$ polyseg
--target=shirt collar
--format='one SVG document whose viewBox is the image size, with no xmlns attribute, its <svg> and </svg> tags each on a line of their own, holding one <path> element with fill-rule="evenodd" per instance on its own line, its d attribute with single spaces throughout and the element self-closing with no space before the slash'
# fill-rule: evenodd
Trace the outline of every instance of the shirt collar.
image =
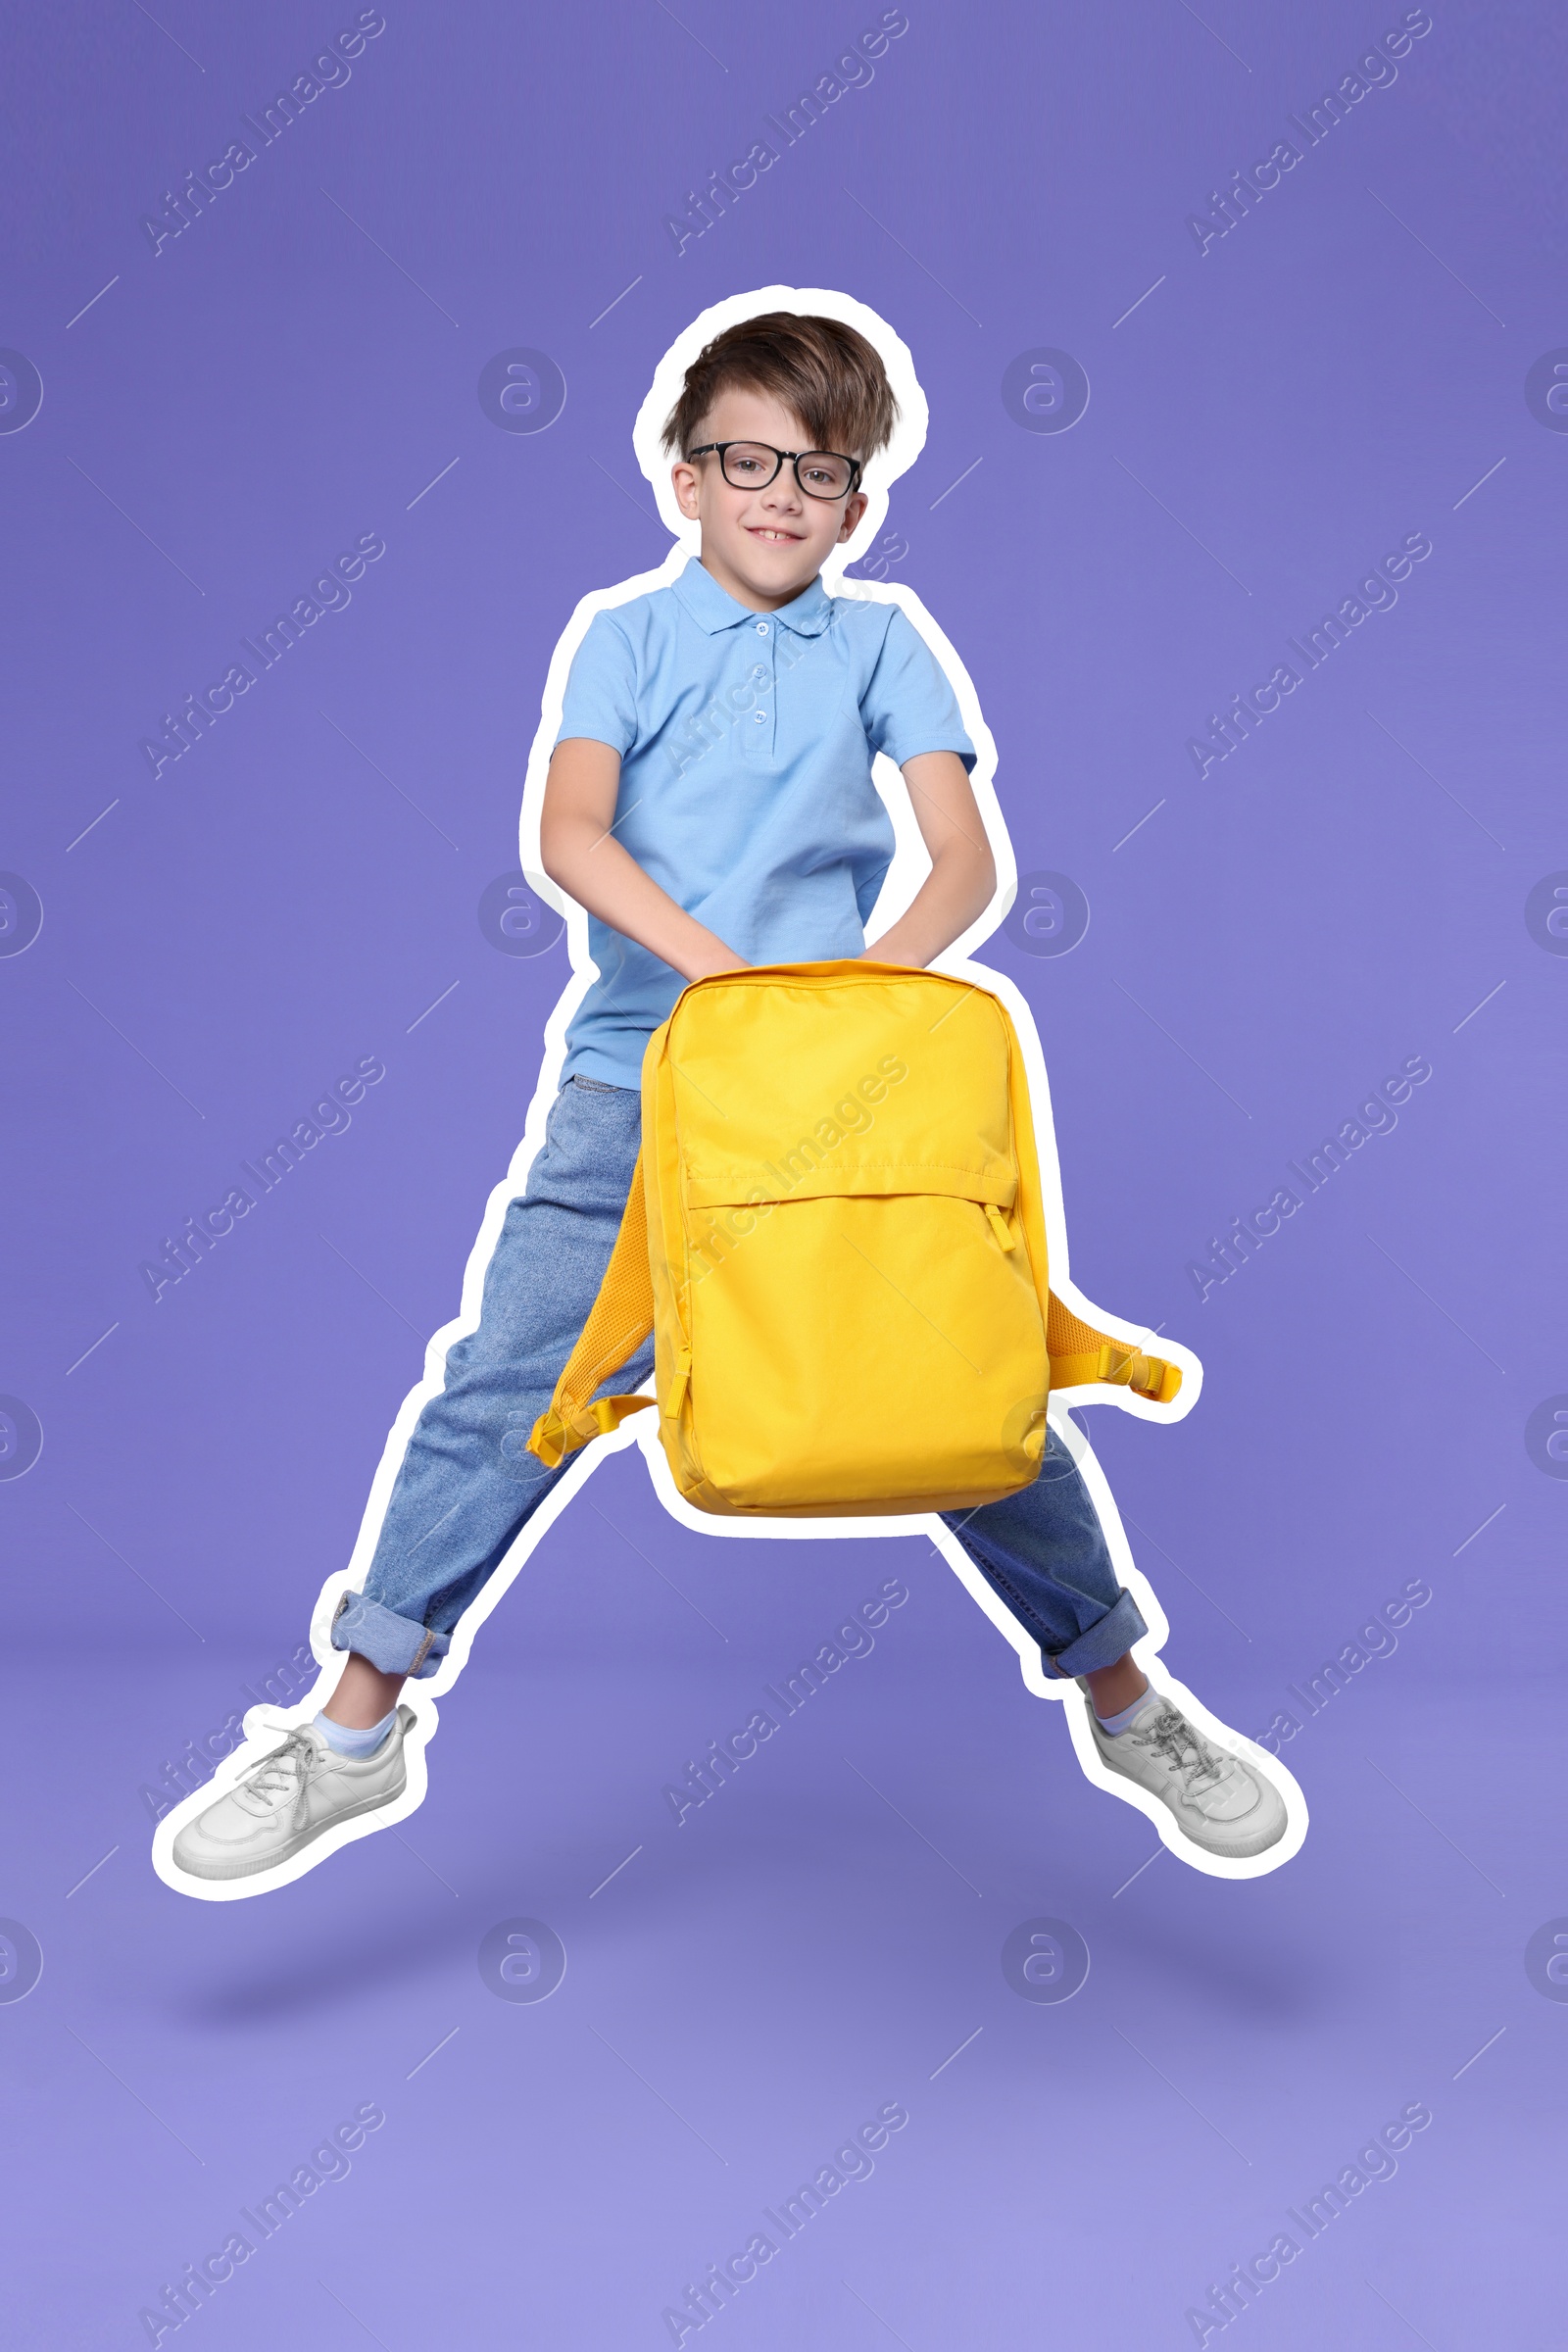
<svg viewBox="0 0 1568 2352">
<path fill-rule="evenodd" d="M 708 634 L 716 634 L 746 621 L 755 622 L 760 615 L 731 597 L 706 569 L 698 558 L 691 559 L 671 586 L 687 612 Z M 802 636 L 815 636 L 824 632 L 832 617 L 832 602 L 817 578 L 794 601 L 767 616 Z"/>
</svg>

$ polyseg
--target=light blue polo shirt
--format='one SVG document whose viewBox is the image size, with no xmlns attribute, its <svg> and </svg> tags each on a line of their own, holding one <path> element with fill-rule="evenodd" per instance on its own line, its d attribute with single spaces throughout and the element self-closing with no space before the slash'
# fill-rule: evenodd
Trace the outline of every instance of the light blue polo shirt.
<svg viewBox="0 0 1568 2352">
<path fill-rule="evenodd" d="M 778 612 L 759 613 L 734 601 L 695 558 L 672 583 L 595 615 L 570 666 L 558 740 L 587 736 L 621 754 L 614 837 L 673 900 L 752 963 L 856 957 L 896 844 L 892 823 L 870 777 L 873 755 L 883 753 L 898 765 L 926 751 L 954 751 L 972 769 L 975 754 L 945 672 L 898 605 L 830 598 L 818 580 Z M 686 982 L 662 959 L 590 915 L 589 942 L 598 975 L 570 1022 L 564 1073 L 635 1089 L 648 1038 L 666 1016 Z"/>
</svg>

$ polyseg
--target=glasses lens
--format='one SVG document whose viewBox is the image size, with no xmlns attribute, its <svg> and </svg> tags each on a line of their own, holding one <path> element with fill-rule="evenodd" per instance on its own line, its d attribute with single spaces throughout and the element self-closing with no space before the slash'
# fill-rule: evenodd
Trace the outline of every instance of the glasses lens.
<svg viewBox="0 0 1568 2352">
<path fill-rule="evenodd" d="M 764 445 L 737 441 L 728 445 L 723 456 L 723 467 L 725 478 L 733 487 L 750 489 L 766 486 L 778 470 L 780 462 L 776 451 Z"/>
<path fill-rule="evenodd" d="M 853 471 L 850 462 L 835 454 L 817 451 L 805 454 L 800 458 L 798 468 L 801 485 L 808 495 L 827 499 L 835 499 L 844 495 L 849 489 Z"/>
</svg>

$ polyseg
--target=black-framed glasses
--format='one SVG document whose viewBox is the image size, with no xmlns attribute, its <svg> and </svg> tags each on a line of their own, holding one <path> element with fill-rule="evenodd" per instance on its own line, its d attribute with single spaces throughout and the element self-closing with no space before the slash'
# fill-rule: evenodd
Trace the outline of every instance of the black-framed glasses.
<svg viewBox="0 0 1568 2352">
<path fill-rule="evenodd" d="M 800 453 L 787 452 L 754 441 L 728 441 L 703 445 L 686 453 L 687 461 L 710 453 L 719 455 L 725 481 L 739 489 L 759 490 L 772 484 L 786 460 L 792 463 L 798 486 L 806 496 L 834 502 L 853 492 L 861 474 L 861 463 L 841 454 L 818 450 Z"/>
</svg>

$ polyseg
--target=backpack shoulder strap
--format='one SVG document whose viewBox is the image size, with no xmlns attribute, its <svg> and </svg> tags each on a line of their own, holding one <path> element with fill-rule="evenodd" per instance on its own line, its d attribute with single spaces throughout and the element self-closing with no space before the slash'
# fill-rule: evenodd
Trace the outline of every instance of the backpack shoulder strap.
<svg viewBox="0 0 1568 2352">
<path fill-rule="evenodd" d="M 555 1390 L 551 1404 L 535 1423 L 528 1449 L 551 1469 L 595 1437 L 612 1432 L 630 1414 L 654 1404 L 655 1399 L 637 1394 L 590 1400 L 596 1389 L 630 1358 L 652 1331 L 654 1317 L 642 1156 L 639 1151 L 620 1226 L 599 1293 Z"/>
<path fill-rule="evenodd" d="M 1172 1402 L 1183 1382 L 1180 1368 L 1164 1359 L 1152 1356 L 1087 1324 L 1051 1293 L 1046 1334 L 1053 1392 L 1097 1383 L 1127 1386 L 1135 1393 L 1161 1403 Z"/>
</svg>

